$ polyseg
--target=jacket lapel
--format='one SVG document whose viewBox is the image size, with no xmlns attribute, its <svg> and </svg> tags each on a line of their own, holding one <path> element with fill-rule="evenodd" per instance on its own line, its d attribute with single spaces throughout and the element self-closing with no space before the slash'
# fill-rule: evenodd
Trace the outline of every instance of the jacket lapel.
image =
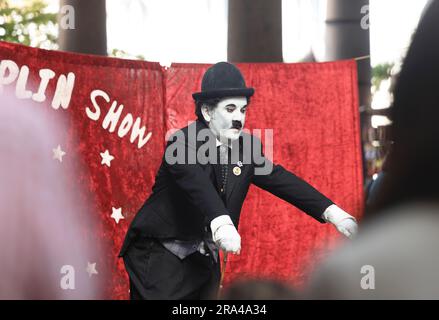
<svg viewBox="0 0 439 320">
<path fill-rule="evenodd" d="M 226 203 L 228 202 L 231 195 L 235 186 L 239 184 L 242 180 L 244 175 L 245 169 L 248 167 L 245 165 L 238 166 L 238 161 L 243 162 L 242 145 L 242 136 L 240 138 L 232 142 L 231 156 L 228 168 L 227 184 L 226 189 Z M 196 123 L 196 129 L 197 137 L 200 129 L 208 129 L 208 135 L 209 143 L 214 143 L 216 146 L 216 139 L 213 134 L 209 134 L 210 130 L 205 124 L 197 120 Z M 211 164 L 211 169 L 214 170 L 215 176 L 216 177 L 217 191 L 221 187 L 220 185 L 222 181 L 221 172 L 221 166 L 218 164 L 212 165 Z M 196 143 L 198 151 L 200 146 L 204 144 L 208 140 L 198 141 L 198 138 Z M 219 157 L 217 157 L 217 161 L 219 161 Z"/>
<path fill-rule="evenodd" d="M 242 164 L 243 163 L 242 144 L 242 139 L 241 137 L 232 143 L 232 156 L 229 163 L 228 170 L 228 180 L 226 190 L 226 201 L 228 202 L 231 196 L 236 185 L 239 185 L 243 178 L 246 166 Z M 239 160 L 241 162 L 238 166 Z"/>
<path fill-rule="evenodd" d="M 198 120 L 195 122 L 196 126 L 196 130 L 197 138 L 199 133 L 202 129 L 207 129 L 205 139 L 201 139 L 196 141 L 196 146 L 197 152 L 201 146 L 206 143 L 212 144 L 211 148 L 217 150 L 216 147 L 216 140 L 215 136 L 211 133 L 210 129 L 203 123 Z M 209 174 L 210 174 L 211 170 L 213 170 L 215 178 L 216 182 L 215 180 L 216 185 L 215 186 L 217 190 L 219 190 L 221 182 L 221 169 L 220 165 L 209 163 L 211 164 L 203 165 L 206 169 Z M 209 152 L 210 148 L 209 147 L 206 154 L 208 156 L 209 156 Z M 220 160 L 219 159 L 218 154 L 217 157 L 216 161 Z"/>
</svg>

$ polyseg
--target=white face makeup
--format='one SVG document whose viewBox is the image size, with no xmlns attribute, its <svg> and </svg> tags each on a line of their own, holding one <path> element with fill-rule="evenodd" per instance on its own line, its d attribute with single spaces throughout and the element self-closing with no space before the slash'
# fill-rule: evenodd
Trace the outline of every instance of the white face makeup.
<svg viewBox="0 0 439 320">
<path fill-rule="evenodd" d="M 205 120 L 209 123 L 209 127 L 216 137 L 219 140 L 224 143 L 228 143 L 228 140 L 237 140 L 244 126 L 247 106 L 247 97 L 228 97 L 222 99 L 218 102 L 217 107 L 210 111 L 205 107 L 202 108 L 202 113 Z"/>
</svg>

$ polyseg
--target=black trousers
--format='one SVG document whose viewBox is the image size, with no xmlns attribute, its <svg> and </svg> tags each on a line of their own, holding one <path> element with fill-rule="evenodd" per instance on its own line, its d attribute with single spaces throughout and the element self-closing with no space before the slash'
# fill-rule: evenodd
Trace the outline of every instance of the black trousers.
<svg viewBox="0 0 439 320">
<path fill-rule="evenodd" d="M 143 299 L 150 300 L 171 300 L 216 299 L 220 280 L 220 265 L 210 256 L 205 256 L 198 252 L 192 254 L 182 260 L 163 247 L 157 239 L 147 238 L 138 238 L 132 243 L 123 257 L 126 269 L 130 279 L 130 298 L 133 300 Z"/>
</svg>

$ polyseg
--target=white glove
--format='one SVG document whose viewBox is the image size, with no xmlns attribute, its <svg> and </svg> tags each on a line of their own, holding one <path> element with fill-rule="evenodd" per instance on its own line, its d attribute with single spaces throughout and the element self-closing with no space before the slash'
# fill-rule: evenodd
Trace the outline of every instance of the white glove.
<svg viewBox="0 0 439 320">
<path fill-rule="evenodd" d="M 324 220 L 330 222 L 336 227 L 339 232 L 343 234 L 347 237 L 351 238 L 357 233 L 358 227 L 355 218 L 337 206 L 333 204 L 326 209 L 322 216 Z"/>
<path fill-rule="evenodd" d="M 227 215 L 222 215 L 212 220 L 210 225 L 212 233 L 213 240 L 219 247 L 221 249 L 226 252 L 230 252 L 239 254 L 241 249 L 241 238 L 229 216 Z"/>
</svg>

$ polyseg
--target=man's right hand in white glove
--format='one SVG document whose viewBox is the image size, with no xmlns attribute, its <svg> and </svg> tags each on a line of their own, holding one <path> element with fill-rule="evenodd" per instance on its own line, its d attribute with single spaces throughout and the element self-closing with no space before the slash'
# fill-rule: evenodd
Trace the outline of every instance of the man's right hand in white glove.
<svg viewBox="0 0 439 320">
<path fill-rule="evenodd" d="M 213 240 L 219 247 L 221 249 L 226 252 L 231 252 L 239 255 L 241 248 L 241 238 L 234 225 L 229 215 L 222 215 L 212 220 L 210 225 L 212 233 Z"/>
</svg>

